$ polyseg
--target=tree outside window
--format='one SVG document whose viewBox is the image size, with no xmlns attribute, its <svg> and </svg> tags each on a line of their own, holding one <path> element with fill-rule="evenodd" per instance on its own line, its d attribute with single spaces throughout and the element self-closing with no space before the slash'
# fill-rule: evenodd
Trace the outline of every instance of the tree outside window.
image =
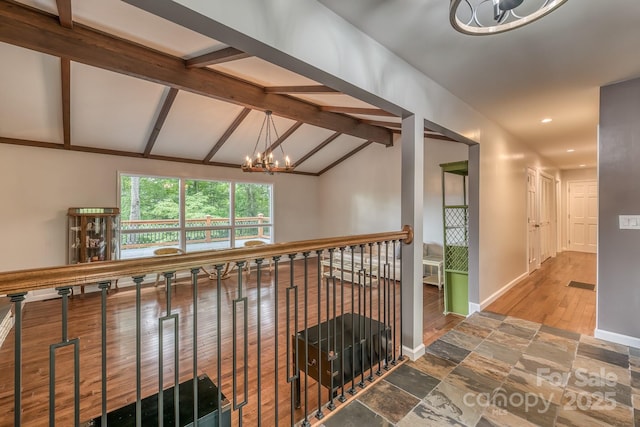
<svg viewBox="0 0 640 427">
<path fill-rule="evenodd" d="M 188 252 L 244 246 L 244 241 L 257 239 L 272 242 L 272 184 L 245 183 L 144 176 L 120 174 L 121 238 L 121 259 L 152 256 L 155 249 L 168 246 L 179 247 Z"/>
</svg>

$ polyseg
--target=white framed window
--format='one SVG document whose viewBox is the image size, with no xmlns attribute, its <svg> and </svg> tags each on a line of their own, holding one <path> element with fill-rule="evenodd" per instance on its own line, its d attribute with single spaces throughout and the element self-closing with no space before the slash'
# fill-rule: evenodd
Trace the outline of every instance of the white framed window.
<svg viewBox="0 0 640 427">
<path fill-rule="evenodd" d="M 239 247 L 249 240 L 261 240 L 271 244 L 273 237 L 273 184 L 151 176 L 120 173 L 118 189 L 119 204 L 121 211 L 121 230 L 120 259 L 125 259 L 152 256 L 155 249 L 163 247 L 178 247 L 188 252 Z"/>
</svg>

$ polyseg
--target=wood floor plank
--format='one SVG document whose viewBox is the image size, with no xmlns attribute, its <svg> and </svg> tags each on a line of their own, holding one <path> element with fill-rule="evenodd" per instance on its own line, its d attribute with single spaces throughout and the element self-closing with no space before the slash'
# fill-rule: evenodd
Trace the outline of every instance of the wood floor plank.
<svg viewBox="0 0 640 427">
<path fill-rule="evenodd" d="M 286 335 L 286 310 L 290 271 L 287 264 L 280 266 L 277 292 L 272 275 L 265 273 L 259 290 L 257 284 L 255 271 L 242 289 L 248 305 L 248 389 L 242 388 L 244 361 L 238 360 L 239 400 L 248 394 L 249 402 L 243 409 L 243 420 L 249 425 L 257 425 L 258 407 L 256 400 L 258 386 L 261 391 L 261 417 L 263 425 L 290 425 L 291 385 L 287 381 L 287 343 L 291 338 Z M 48 426 L 49 384 L 49 345 L 62 339 L 62 320 L 60 299 L 27 303 L 23 315 L 23 425 Z M 110 291 L 107 302 L 108 358 L 108 411 L 113 410 L 136 401 L 135 372 L 136 361 L 135 290 L 132 286 Z M 238 294 L 237 277 L 233 275 L 221 283 L 221 308 L 216 305 L 218 283 L 204 278 L 199 281 L 198 304 L 198 374 L 205 373 L 217 384 L 217 337 L 218 333 L 217 310 L 221 310 L 222 391 L 231 400 L 233 387 L 232 365 L 232 304 Z M 81 397 L 80 402 L 81 422 L 99 416 L 101 405 L 101 339 L 100 296 L 97 292 L 71 296 L 69 303 L 68 337 L 80 337 Z M 158 391 L 159 349 L 158 318 L 166 315 L 166 294 L 164 286 L 153 287 L 152 281 L 141 290 L 142 392 L 143 398 Z M 290 317 L 291 333 L 313 326 L 333 315 L 333 288 L 321 277 L 319 282 L 316 261 L 310 258 L 306 282 L 302 261 L 294 263 L 294 283 L 298 288 L 298 324 Z M 179 382 L 192 378 L 193 333 L 193 286 L 183 278 L 171 293 L 172 313 L 179 314 Z M 73 354 L 67 348 L 56 351 L 56 424 L 72 426 L 73 394 Z M 14 380 L 13 351 L 15 335 L 11 332 L 0 350 L 0 426 L 13 421 L 13 386 Z M 352 283 L 344 282 L 344 312 L 353 311 L 378 319 L 378 286 L 353 287 L 355 299 L 351 298 Z M 164 387 L 173 385 L 174 367 L 173 329 L 171 321 L 164 326 L 164 361 L 163 365 Z M 317 407 L 318 388 L 314 380 L 309 379 L 307 414 L 312 417 Z M 400 315 L 399 285 L 389 285 L 396 290 L 396 320 Z M 338 284 L 335 297 L 338 316 L 342 300 Z M 293 410 L 296 422 L 304 417 L 304 403 L 302 408 Z M 396 330 L 395 352 L 399 356 L 401 332 Z M 278 309 L 278 349 L 275 345 L 276 305 Z M 238 327 L 238 349 L 243 347 L 242 330 Z M 275 391 L 278 386 L 278 415 L 275 414 Z M 327 400 L 328 389 L 321 388 L 323 402 Z M 261 332 L 261 346 L 258 352 L 258 324 Z M 233 413 L 233 424 L 238 425 L 238 413 Z M 258 381 L 257 367 L 261 363 L 260 385 Z M 244 320 L 240 312 L 237 324 L 242 325 Z M 257 313 L 258 305 L 262 312 L 259 324 Z M 327 314 L 327 288 L 330 304 Z M 279 377 L 274 376 L 277 364 Z"/>
<path fill-rule="evenodd" d="M 571 280 L 596 284 L 596 254 L 565 251 L 544 262 L 540 268 L 521 281 L 487 308 L 487 310 L 536 322 L 559 328 L 566 329 L 588 335 L 593 335 L 595 328 L 595 314 L 596 292 L 567 286 Z"/>
<path fill-rule="evenodd" d="M 488 307 L 488 310 L 590 335 L 595 327 L 595 292 L 567 287 L 569 280 L 595 283 L 595 255 L 565 252 L 546 262 L 537 270 Z M 259 356 L 261 363 L 262 425 L 288 425 L 291 406 L 291 386 L 286 380 L 286 331 L 286 289 L 289 284 L 289 264 L 279 266 L 280 282 L 276 293 L 272 275 L 263 274 L 264 282 L 258 291 L 255 273 L 243 290 L 250 306 L 248 345 L 250 350 L 248 394 L 255 396 L 258 386 L 256 370 Z M 25 306 L 23 321 L 23 424 L 33 426 L 48 426 L 49 344 L 61 340 L 61 312 L 59 299 L 30 303 Z M 112 410 L 135 401 L 135 290 L 130 287 L 110 292 L 108 299 L 108 409 Z M 81 421 L 93 418 L 100 413 L 100 295 L 88 294 L 72 296 L 69 305 L 69 338 L 80 337 L 81 377 Z M 166 298 L 164 287 L 155 288 L 150 284 L 142 288 L 142 381 L 143 397 L 155 393 L 158 387 L 158 318 L 165 314 Z M 199 282 L 198 307 L 198 373 L 207 373 L 217 384 L 217 282 L 204 279 Z M 180 382 L 192 377 L 192 339 L 191 332 L 193 315 L 192 286 L 183 279 L 172 294 L 172 307 L 180 316 Z M 423 339 L 426 346 L 455 327 L 464 318 L 456 315 L 443 315 L 443 292 L 434 286 L 424 285 Z M 221 282 L 222 348 L 222 390 L 230 399 L 232 387 L 232 303 L 237 294 L 236 275 Z M 13 419 L 13 331 L 0 349 L 0 425 L 10 424 Z M 292 329 L 302 330 L 305 326 L 303 316 L 306 306 L 309 326 L 316 325 L 318 315 L 317 270 L 314 262 L 309 263 L 308 290 L 306 301 L 304 295 L 305 283 L 301 261 L 294 263 L 294 282 L 298 287 L 300 321 Z M 57 423 L 68 426 L 72 407 L 71 381 L 72 359 L 68 348 L 58 352 L 57 369 Z M 165 328 L 165 386 L 170 385 L 173 374 L 172 332 Z M 245 423 L 256 425 L 258 411 L 253 397 L 244 409 Z M 261 335 L 264 343 L 257 357 L 257 316 L 258 294 L 262 310 Z M 317 406 L 317 386 L 310 380 L 308 412 L 311 416 Z M 326 318 L 326 286 L 323 281 L 320 298 L 321 320 Z M 351 285 L 345 282 L 345 312 L 351 309 Z M 278 305 L 278 336 L 280 348 L 275 350 L 275 309 Z M 377 310 L 377 290 L 369 289 L 367 295 Z M 279 412 L 275 414 L 275 389 L 277 383 Z M 303 408 L 294 410 L 295 420 L 301 420 Z M 354 309 L 358 306 L 358 292 L 354 287 Z M 399 352 L 400 337 L 396 336 L 396 351 Z M 338 291 L 336 297 L 338 308 L 342 300 Z M 275 380 L 276 363 L 279 379 Z M 398 307 L 396 319 L 401 315 Z"/>
</svg>

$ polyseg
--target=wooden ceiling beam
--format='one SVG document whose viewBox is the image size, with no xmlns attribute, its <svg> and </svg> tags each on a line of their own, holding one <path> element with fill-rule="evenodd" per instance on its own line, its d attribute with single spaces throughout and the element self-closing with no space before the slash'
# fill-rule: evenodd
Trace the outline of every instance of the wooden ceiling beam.
<svg viewBox="0 0 640 427">
<path fill-rule="evenodd" d="M 338 165 L 357 153 L 365 148 L 370 145 L 374 141 L 366 141 L 366 142 L 362 144 L 353 150 L 349 152 L 328 166 L 323 169 L 317 174 L 318 176 L 323 174 Z"/>
<path fill-rule="evenodd" d="M 389 146 L 393 143 L 391 132 L 387 129 L 367 124 L 346 115 L 320 111 L 317 107 L 306 102 L 283 95 L 268 93 L 262 88 L 207 68 L 185 69 L 184 60 L 89 28 L 76 23 L 72 29 L 62 28 L 57 21 L 57 17 L 10 2 L 2 1 L 0 5 L 0 41 L 55 56 L 68 58 L 73 61 L 157 83 L 163 85 L 259 110 L 270 110 L 279 116 L 344 133 L 361 139 L 370 140 Z"/>
<path fill-rule="evenodd" d="M 244 120 L 247 116 L 252 110 L 248 108 L 244 108 L 235 119 L 232 123 L 218 140 L 214 146 L 211 150 L 203 160 L 203 163 L 208 163 L 239 126 Z"/>
<path fill-rule="evenodd" d="M 62 57 L 61 60 L 61 92 L 62 108 L 63 130 L 63 140 L 65 148 L 69 149 L 71 145 L 71 132 L 70 127 L 71 127 L 70 96 L 70 59 Z"/>
<path fill-rule="evenodd" d="M 272 144 L 268 149 L 267 152 L 272 152 L 279 146 L 288 138 L 298 129 L 305 123 L 301 121 L 300 121 L 298 122 L 297 122 L 293 125 L 283 134 L 274 142 Z"/>
<path fill-rule="evenodd" d="M 173 104 L 178 93 L 178 89 L 173 88 L 169 88 L 169 89 L 162 103 L 161 108 L 146 145 L 143 155 L 147 158 L 149 158 L 154 145 L 161 130 L 165 122 L 169 112 Z"/>
<path fill-rule="evenodd" d="M 251 56 L 249 54 L 232 47 L 228 47 L 201 55 L 184 61 L 187 68 L 200 68 L 208 66 L 232 61 L 247 58 Z"/>
<path fill-rule="evenodd" d="M 268 94 L 341 94 L 341 92 L 323 85 L 308 85 L 304 86 L 273 86 L 264 88 L 264 92 Z"/>
<path fill-rule="evenodd" d="M 57 8 L 58 9 L 59 21 L 61 26 L 69 29 L 73 27 L 71 0 L 56 0 Z"/>
<path fill-rule="evenodd" d="M 336 139 L 343 134 L 336 132 L 321 143 L 309 152 L 296 162 L 293 165 L 294 168 L 298 167 L 301 164 L 307 160 L 318 152 Z"/>
<path fill-rule="evenodd" d="M 374 108 L 347 107 L 338 106 L 321 106 L 319 110 L 336 113 L 355 114 L 376 116 L 399 117 L 382 109 Z"/>
<path fill-rule="evenodd" d="M 144 158 L 143 153 L 125 151 L 73 145 L 68 149 L 71 151 L 126 157 L 137 158 Z M 53 149 L 65 149 L 64 144 L 19 139 L 0 137 L 0 143 L 13 145 Z M 198 159 L 193 159 L 156 155 L 150 155 L 147 159 L 202 165 L 202 161 Z M 242 165 L 228 163 L 212 162 L 207 165 L 231 168 L 240 169 Z M 294 171 L 287 173 L 309 176 L 319 176 L 315 173 Z"/>
<path fill-rule="evenodd" d="M 384 127 L 388 127 L 396 129 L 401 129 L 402 124 L 400 123 L 389 122 L 383 121 L 378 121 L 362 119 L 362 122 L 370 125 Z"/>
</svg>

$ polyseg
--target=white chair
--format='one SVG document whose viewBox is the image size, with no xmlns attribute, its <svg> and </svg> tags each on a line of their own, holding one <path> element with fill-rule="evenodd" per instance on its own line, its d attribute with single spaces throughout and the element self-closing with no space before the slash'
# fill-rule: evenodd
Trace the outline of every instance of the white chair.
<svg viewBox="0 0 640 427">
<path fill-rule="evenodd" d="M 261 240 L 246 240 L 243 246 L 247 248 L 261 246 L 266 244 L 267 243 Z M 249 280 L 251 271 L 250 269 L 250 265 L 251 259 L 247 259 L 245 263 L 246 273 L 247 271 L 247 278 L 245 279 Z M 271 274 L 272 270 L 272 266 L 270 257 L 265 259 L 268 263 L 269 267 L 269 273 Z"/>
<path fill-rule="evenodd" d="M 165 248 L 161 248 L 154 250 L 154 256 L 164 256 L 179 255 L 186 254 L 184 253 L 186 252 L 179 248 L 171 247 L 163 247 Z M 157 287 L 159 283 L 160 277 L 160 273 L 158 273 L 156 279 L 154 286 L 155 287 Z M 177 275 L 175 277 L 177 280 Z"/>
</svg>

